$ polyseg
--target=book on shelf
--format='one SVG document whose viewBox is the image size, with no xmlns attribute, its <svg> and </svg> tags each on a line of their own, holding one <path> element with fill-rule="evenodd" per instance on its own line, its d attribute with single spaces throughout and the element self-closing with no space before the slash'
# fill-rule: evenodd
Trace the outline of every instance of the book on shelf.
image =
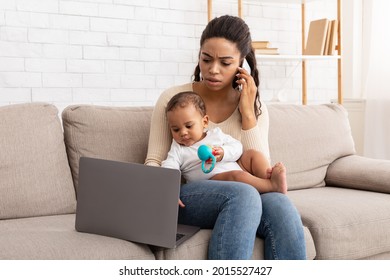
<svg viewBox="0 0 390 280">
<path fill-rule="evenodd" d="M 257 54 L 261 54 L 274 55 L 279 54 L 278 52 L 278 48 L 271 47 L 271 43 L 268 41 L 252 41 L 252 47 L 254 50 L 256 55 Z"/>
<path fill-rule="evenodd" d="M 268 41 L 252 41 L 252 47 L 253 49 L 264 48 L 269 48 L 270 46 L 270 42 Z"/>
<path fill-rule="evenodd" d="M 332 26 L 331 21 L 329 21 L 326 34 L 326 37 L 324 49 L 322 54 L 325 55 L 327 55 L 328 54 L 330 38 L 331 34 L 331 28 Z"/>
<path fill-rule="evenodd" d="M 273 55 L 277 55 L 279 54 L 278 49 L 279 48 L 257 48 L 253 51 L 255 51 L 255 54 L 262 54 Z"/>
<path fill-rule="evenodd" d="M 329 25 L 331 26 L 330 31 L 329 42 L 327 52 L 328 55 L 334 55 L 336 50 L 337 37 L 338 33 L 338 20 L 336 19 L 334 20 L 332 20 Z"/>
<path fill-rule="evenodd" d="M 303 54 L 306 55 L 323 55 L 324 53 L 328 31 L 329 19 L 325 18 L 324 19 L 320 19 L 316 20 L 310 22 L 308 35 L 306 45 L 306 47 Z"/>
</svg>

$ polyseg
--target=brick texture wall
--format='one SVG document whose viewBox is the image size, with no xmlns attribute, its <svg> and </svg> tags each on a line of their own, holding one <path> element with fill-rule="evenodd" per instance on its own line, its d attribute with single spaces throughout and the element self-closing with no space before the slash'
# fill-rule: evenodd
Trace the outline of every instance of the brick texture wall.
<svg viewBox="0 0 390 280">
<path fill-rule="evenodd" d="M 0 105 L 27 102 L 43 101 L 53 103 L 61 109 L 71 104 L 79 103 L 124 106 L 153 105 L 163 89 L 173 85 L 189 82 L 197 61 L 199 37 L 207 22 L 207 0 L 0 0 Z M 250 26 L 254 40 L 268 40 L 284 54 L 299 54 L 301 41 L 300 32 L 300 4 L 258 4 L 258 1 L 244 1 L 244 18 Z M 301 82 L 301 67 L 298 61 L 270 61 L 258 62 L 261 69 L 261 93 L 264 100 L 270 101 L 276 97 L 284 101 L 300 102 Z M 318 62 L 309 62 L 309 102 L 326 102 L 335 97 L 337 84 L 336 62 Z M 336 4 L 333 0 L 308 3 L 308 20 L 323 17 L 336 18 Z M 225 14 L 238 14 L 236 1 L 215 0 L 213 8 L 214 16 Z"/>
</svg>

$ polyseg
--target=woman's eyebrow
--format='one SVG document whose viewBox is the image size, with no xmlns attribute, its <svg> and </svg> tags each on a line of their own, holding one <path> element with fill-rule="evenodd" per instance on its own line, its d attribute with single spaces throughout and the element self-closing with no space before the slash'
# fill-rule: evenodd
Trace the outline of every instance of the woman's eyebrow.
<svg viewBox="0 0 390 280">
<path fill-rule="evenodd" d="M 230 56 L 225 56 L 221 57 L 217 57 L 220 59 L 234 59 L 234 57 Z M 205 52 L 201 52 L 201 54 L 206 56 L 210 58 L 212 58 L 212 56 Z"/>
</svg>

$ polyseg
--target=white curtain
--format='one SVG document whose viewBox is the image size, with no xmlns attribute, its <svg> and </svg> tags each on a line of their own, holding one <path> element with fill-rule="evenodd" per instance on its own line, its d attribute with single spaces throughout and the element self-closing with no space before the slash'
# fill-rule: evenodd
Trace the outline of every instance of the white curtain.
<svg viewBox="0 0 390 280">
<path fill-rule="evenodd" d="M 372 158 L 385 159 L 390 159 L 390 1 L 386 0 L 363 0 L 363 63 L 362 78 L 363 93 L 366 99 L 365 124 L 364 147 L 364 155 Z"/>
</svg>

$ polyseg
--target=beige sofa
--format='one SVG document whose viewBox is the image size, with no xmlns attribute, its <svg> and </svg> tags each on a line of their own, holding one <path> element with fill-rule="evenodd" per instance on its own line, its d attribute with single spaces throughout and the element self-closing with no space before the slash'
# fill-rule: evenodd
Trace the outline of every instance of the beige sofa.
<svg viewBox="0 0 390 280">
<path fill-rule="evenodd" d="M 57 109 L 52 105 L 40 103 L 0 106 L 0 259 L 206 259 L 211 230 L 202 230 L 176 249 L 163 249 L 103 236 L 76 232 L 74 227 L 77 189 L 78 185 L 78 161 L 81 156 L 87 156 L 142 163 L 146 155 L 152 107 L 129 108 L 74 105 L 65 109 L 60 120 Z M 283 161 L 288 169 L 289 195 L 301 214 L 305 231 L 308 259 L 390 259 L 390 161 L 374 160 L 354 155 L 354 146 L 345 110 L 337 105 L 269 105 L 270 123 L 270 148 L 273 161 Z M 253 254 L 254 259 L 263 259 L 263 241 L 257 237 Z"/>
</svg>

